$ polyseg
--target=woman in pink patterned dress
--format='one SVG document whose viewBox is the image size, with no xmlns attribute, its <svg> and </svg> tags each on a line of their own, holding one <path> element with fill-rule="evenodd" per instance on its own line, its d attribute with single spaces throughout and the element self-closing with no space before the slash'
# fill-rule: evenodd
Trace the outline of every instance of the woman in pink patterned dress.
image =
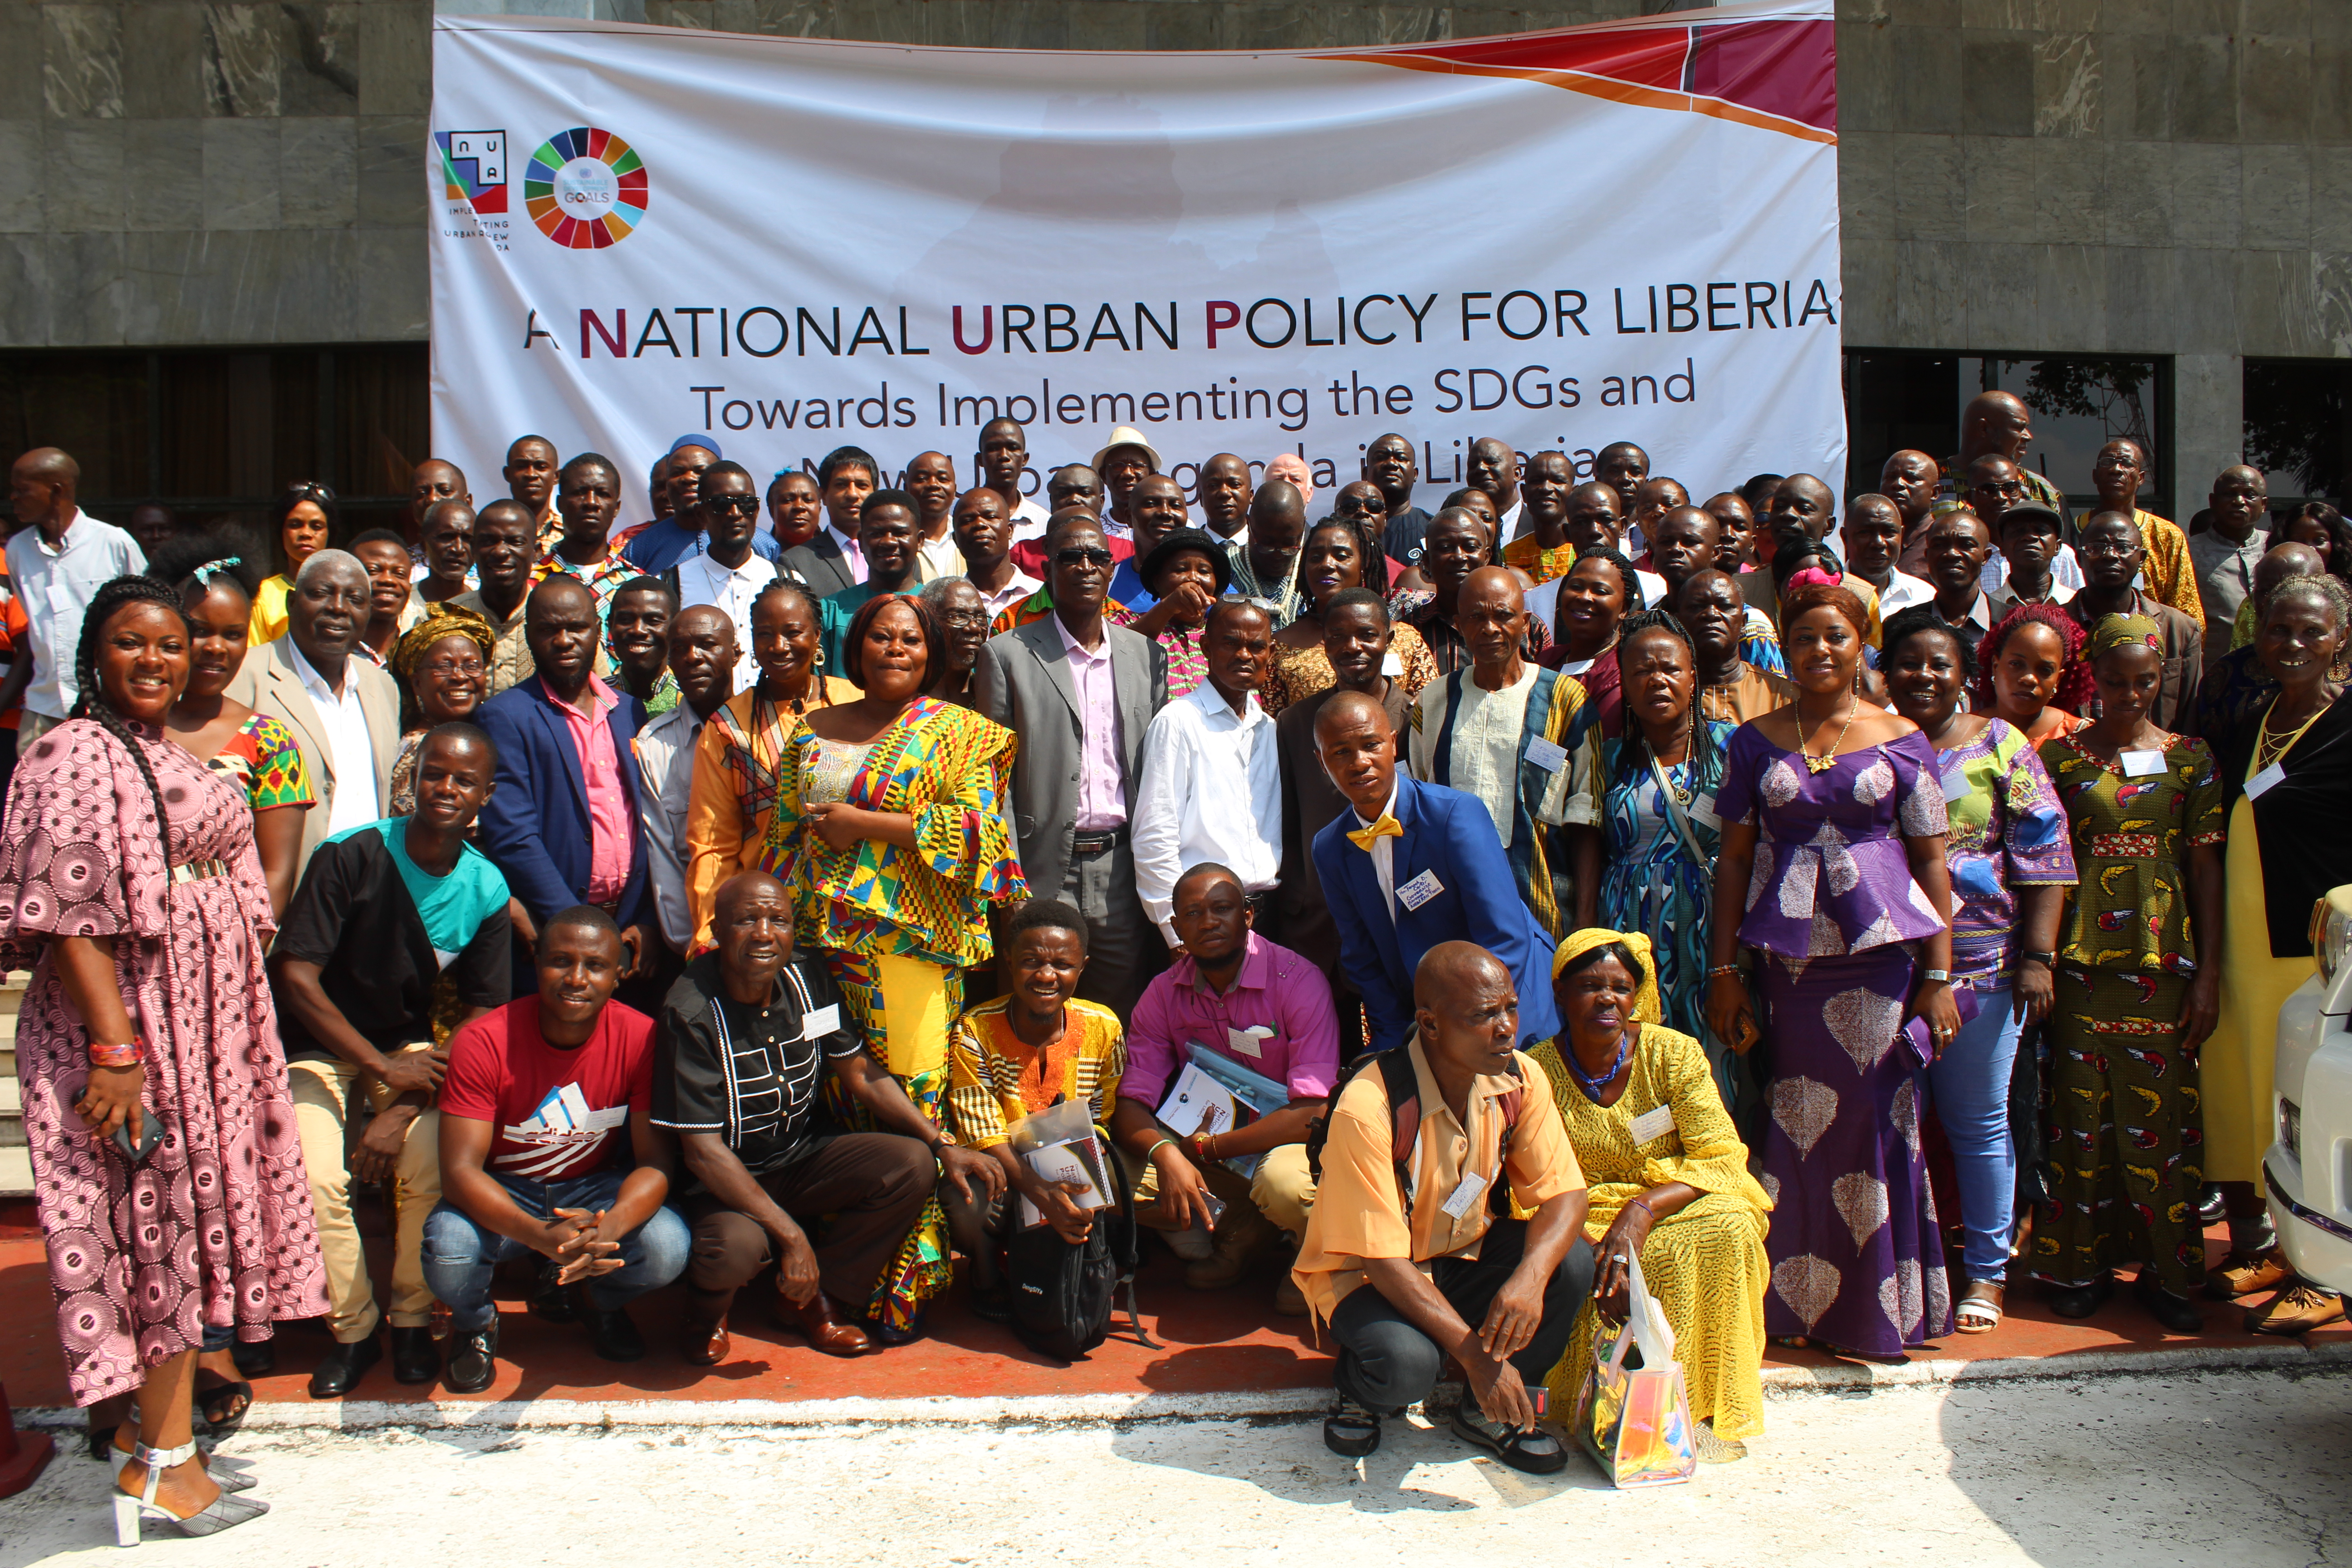
<svg viewBox="0 0 2352 1568">
<path fill-rule="evenodd" d="M 134 1392 L 139 1446 L 119 1475 L 118 1529 L 135 1543 L 142 1503 L 193 1534 L 211 1533 L 260 1510 L 214 1484 L 191 1442 L 191 1402 L 197 1350 L 208 1323 L 258 1339 L 273 1321 L 325 1310 L 322 1264 L 262 958 L 274 924 L 243 793 L 165 737 L 160 726 L 188 679 L 190 631 L 175 594 L 150 577 L 124 577 L 103 585 L 89 605 L 77 657 L 78 717 L 40 738 L 19 761 L 0 831 L 0 942 L 12 966 L 33 963 L 17 1037 L 25 1120 L 69 1384 L 78 1405 Z M 161 1140 L 136 1160 L 112 1142 L 116 1131 Z"/>
</svg>

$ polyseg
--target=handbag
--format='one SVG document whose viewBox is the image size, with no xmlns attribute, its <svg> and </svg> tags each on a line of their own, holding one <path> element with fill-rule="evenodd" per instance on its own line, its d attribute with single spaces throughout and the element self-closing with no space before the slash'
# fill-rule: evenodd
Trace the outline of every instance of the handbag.
<svg viewBox="0 0 2352 1568">
<path fill-rule="evenodd" d="M 1602 1323 L 1594 1333 L 1592 1364 L 1578 1394 L 1572 1426 L 1578 1443 L 1619 1489 L 1688 1482 L 1696 1472 L 1697 1460 L 1683 1370 L 1674 1357 L 1674 1336 L 1662 1307 L 1648 1294 L 1637 1258 L 1629 1258 L 1629 1321 L 1613 1331 Z"/>
</svg>

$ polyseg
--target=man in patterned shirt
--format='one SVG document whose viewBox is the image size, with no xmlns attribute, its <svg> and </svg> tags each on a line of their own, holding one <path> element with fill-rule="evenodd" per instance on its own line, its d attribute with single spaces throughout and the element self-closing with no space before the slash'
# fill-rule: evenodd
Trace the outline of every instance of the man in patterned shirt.
<svg viewBox="0 0 2352 1568">
<path fill-rule="evenodd" d="M 604 635 L 600 638 L 596 673 L 608 676 L 618 664 L 608 636 L 612 600 L 623 585 L 641 574 L 620 552 L 611 547 L 608 537 L 621 500 L 617 469 L 608 458 L 592 451 L 573 458 L 563 466 L 559 484 L 558 505 L 564 527 L 561 539 L 539 561 L 531 573 L 534 584 L 558 573 L 576 578 L 591 590 Z"/>
</svg>

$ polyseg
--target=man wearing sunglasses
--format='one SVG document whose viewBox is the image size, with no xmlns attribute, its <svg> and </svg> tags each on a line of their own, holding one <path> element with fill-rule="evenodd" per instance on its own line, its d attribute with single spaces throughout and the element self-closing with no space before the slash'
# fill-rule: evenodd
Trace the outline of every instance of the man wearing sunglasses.
<svg viewBox="0 0 2352 1568">
<path fill-rule="evenodd" d="M 982 648 L 972 674 L 972 702 L 979 712 L 1020 735 L 1008 805 L 1016 846 L 1033 898 L 1063 900 L 1078 910 L 1087 924 L 1087 965 L 1076 994 L 1129 1017 L 1146 984 L 1164 966 L 1164 945 L 1148 921 L 1137 889 L 1129 837 L 1146 732 L 1167 700 L 1167 660 L 1156 643 L 1105 618 L 1114 558 L 1101 523 L 1089 510 L 1074 509 L 1055 513 L 1045 535 L 1052 609 L 993 637 Z"/>
<path fill-rule="evenodd" d="M 628 537 L 621 552 L 644 574 L 659 576 L 687 558 L 704 552 L 709 546 L 698 503 L 713 474 L 726 468 L 742 473 L 740 466 L 720 459 L 712 437 L 682 437 L 670 452 L 665 482 L 655 497 L 667 514 Z M 766 561 L 778 559 L 782 550 L 764 530 L 755 530 L 749 547 Z"/>
<path fill-rule="evenodd" d="M 760 525 L 762 503 L 756 479 L 739 464 L 720 460 L 703 471 L 689 521 L 708 543 L 678 560 L 662 577 L 675 591 L 678 609 L 712 605 L 725 613 L 731 626 L 750 627 L 752 604 L 781 574 L 776 563 L 756 553 L 756 542 L 769 535 Z M 745 638 L 734 673 L 734 689 L 746 689 L 759 678 Z"/>
</svg>

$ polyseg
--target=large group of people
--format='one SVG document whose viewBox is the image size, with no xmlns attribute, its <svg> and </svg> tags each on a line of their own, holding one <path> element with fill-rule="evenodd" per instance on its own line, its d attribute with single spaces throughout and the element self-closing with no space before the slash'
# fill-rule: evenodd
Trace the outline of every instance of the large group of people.
<svg viewBox="0 0 2352 1568">
<path fill-rule="evenodd" d="M 898 474 L 854 446 L 762 483 L 708 434 L 682 436 L 652 468 L 657 518 L 623 528 L 620 466 L 523 436 L 484 505 L 451 463 L 419 464 L 405 525 L 347 538 L 331 489 L 290 486 L 266 541 L 152 523 L 138 538 L 79 511 L 73 459 L 46 447 L 16 461 L 3 707 L 17 708 L 0 843 L 0 960 L 30 970 L 17 1058 L 68 1378 L 117 1468 L 125 1540 L 149 1513 L 203 1534 L 262 1509 L 192 1437 L 237 1421 L 288 1319 L 326 1320 L 312 1396 L 349 1394 L 389 1350 L 396 1382 L 478 1393 L 499 1376 L 499 1267 L 515 1261 L 532 1313 L 580 1326 L 598 1356 L 719 1364 L 763 1275 L 779 1324 L 832 1356 L 905 1343 L 958 1279 L 980 1317 L 1013 1317 L 1007 1258 L 1030 1226 L 1081 1244 L 1099 1216 L 1016 1151 L 1025 1119 L 1078 1105 L 1193 1289 L 1264 1282 L 1339 1353 L 1328 1446 L 1360 1456 L 1454 1363 L 1469 1383 L 1453 1430 L 1510 1466 L 1558 1469 L 1563 1416 L 1639 1270 L 1673 1327 L 1702 1459 L 1730 1460 L 1759 1430 L 1768 1342 L 1876 1361 L 1999 1324 L 2010 1279 L 2031 1278 L 2064 1317 L 2095 1313 L 2117 1279 L 2165 1330 L 2196 1331 L 2199 1296 L 2254 1301 L 2249 1327 L 2294 1334 L 2342 1312 L 2284 1266 L 2259 1192 L 2275 1011 L 2309 968 L 2312 900 L 2351 875 L 2348 531 L 2327 506 L 2273 520 L 2258 470 L 2226 469 L 2188 530 L 2140 509 L 2149 459 L 2131 439 L 2101 450 L 2086 516 L 2025 463 L 2028 410 L 1993 392 L 1967 405 L 1954 457 L 1903 450 L 1846 506 L 1812 474 L 1669 478 L 1623 441 L 1589 459 L 1475 441 L 1464 487 L 1422 510 L 1412 439 L 1384 434 L 1326 503 L 1304 462 L 1211 454 L 1190 493 L 1137 429 L 1041 478 L 1012 421 L 982 430 L 970 489 L 946 453 L 917 453 Z M 1176 1130 L 1173 1086 L 1199 1063 L 1264 1081 L 1254 1115 Z M 392 1227 L 388 1301 L 378 1304 L 354 1204 L 381 1184 Z M 680 1281 L 664 1323 L 629 1303 Z"/>
</svg>

